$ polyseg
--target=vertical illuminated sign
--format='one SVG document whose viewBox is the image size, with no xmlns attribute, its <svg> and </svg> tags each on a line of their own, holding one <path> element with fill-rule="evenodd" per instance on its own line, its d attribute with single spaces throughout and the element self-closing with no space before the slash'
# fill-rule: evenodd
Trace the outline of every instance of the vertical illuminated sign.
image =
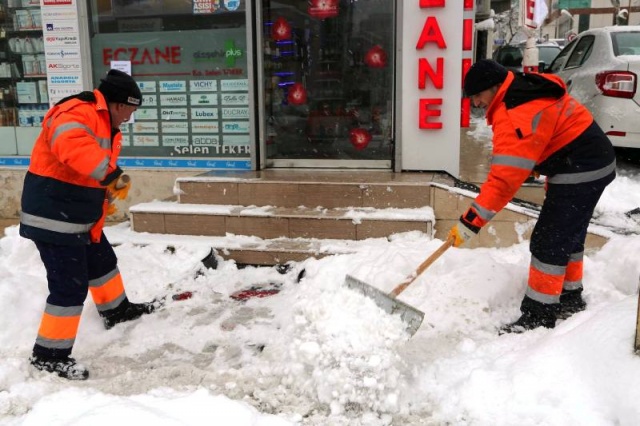
<svg viewBox="0 0 640 426">
<path fill-rule="evenodd" d="M 402 17 L 402 60 L 401 125 L 399 136 L 402 140 L 399 163 L 402 170 L 445 170 L 454 175 L 458 174 L 459 164 L 460 126 L 464 121 L 463 103 L 461 98 L 463 70 L 469 66 L 473 44 L 473 0 L 420 0 L 416 2 L 405 2 Z M 470 9 L 471 15 L 462 15 Z M 469 109 L 467 104 L 467 121 Z"/>
</svg>

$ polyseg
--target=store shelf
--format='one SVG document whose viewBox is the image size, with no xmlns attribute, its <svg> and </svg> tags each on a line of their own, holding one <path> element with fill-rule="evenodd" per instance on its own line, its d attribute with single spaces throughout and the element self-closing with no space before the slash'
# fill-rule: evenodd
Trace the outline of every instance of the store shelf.
<svg viewBox="0 0 640 426">
<path fill-rule="evenodd" d="M 29 130 L 19 132 L 22 137 L 28 138 L 37 131 L 48 106 L 48 99 L 46 85 L 46 64 L 45 60 L 42 21 L 40 11 L 40 2 L 36 0 L 0 0 L 0 52 L 0 127 L 4 128 L 21 126 Z M 18 146 L 21 146 L 21 138 L 18 138 Z"/>
<path fill-rule="evenodd" d="M 42 32 L 44 28 L 40 27 L 34 27 L 30 28 L 18 28 L 20 29 L 12 28 L 4 28 L 4 31 L 8 33 L 16 33 L 37 32 Z"/>
</svg>

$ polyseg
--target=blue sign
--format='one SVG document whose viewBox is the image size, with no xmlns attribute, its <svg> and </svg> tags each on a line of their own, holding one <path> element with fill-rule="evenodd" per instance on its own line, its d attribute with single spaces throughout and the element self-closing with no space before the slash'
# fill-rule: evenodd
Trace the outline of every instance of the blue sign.
<svg viewBox="0 0 640 426">
<path fill-rule="evenodd" d="M 188 168 L 207 169 L 230 170 L 251 170 L 251 160 L 226 160 L 222 159 L 218 160 L 204 159 L 178 159 L 156 158 L 122 158 L 118 160 L 118 165 L 122 167 L 133 168 Z"/>
<path fill-rule="evenodd" d="M 251 170 L 251 160 L 229 160 L 221 159 L 217 160 L 205 159 L 178 159 L 156 158 L 122 158 L 118 160 L 118 166 L 129 168 L 143 168 L 162 169 L 166 168 L 203 169 L 230 170 Z M 0 167 L 28 167 L 30 163 L 30 157 L 0 157 Z"/>
<path fill-rule="evenodd" d="M 30 162 L 30 157 L 0 157 L 0 167 L 28 167 Z"/>
</svg>

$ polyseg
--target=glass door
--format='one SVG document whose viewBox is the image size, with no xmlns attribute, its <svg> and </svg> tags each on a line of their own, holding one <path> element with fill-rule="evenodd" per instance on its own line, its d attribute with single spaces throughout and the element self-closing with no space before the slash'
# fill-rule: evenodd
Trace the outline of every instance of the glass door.
<svg viewBox="0 0 640 426">
<path fill-rule="evenodd" d="M 264 101 L 262 134 L 267 167 L 391 168 L 393 155 L 394 35 L 394 0 L 278 0 L 262 0 L 262 81 Z"/>
</svg>

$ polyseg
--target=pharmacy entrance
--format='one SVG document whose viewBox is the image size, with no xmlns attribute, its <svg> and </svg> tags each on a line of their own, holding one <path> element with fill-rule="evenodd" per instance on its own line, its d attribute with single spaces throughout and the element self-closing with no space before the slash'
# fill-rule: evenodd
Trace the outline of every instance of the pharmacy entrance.
<svg viewBox="0 0 640 426">
<path fill-rule="evenodd" d="M 292 0 L 261 0 L 258 5 L 259 26 L 262 30 L 256 37 L 263 48 L 257 56 L 258 68 L 263 73 L 259 78 L 261 106 L 259 110 L 260 129 L 266 167 L 306 167 L 391 169 L 394 149 L 393 129 L 394 117 L 394 0 L 373 0 L 363 1 L 317 0 L 306 1 Z"/>
</svg>

